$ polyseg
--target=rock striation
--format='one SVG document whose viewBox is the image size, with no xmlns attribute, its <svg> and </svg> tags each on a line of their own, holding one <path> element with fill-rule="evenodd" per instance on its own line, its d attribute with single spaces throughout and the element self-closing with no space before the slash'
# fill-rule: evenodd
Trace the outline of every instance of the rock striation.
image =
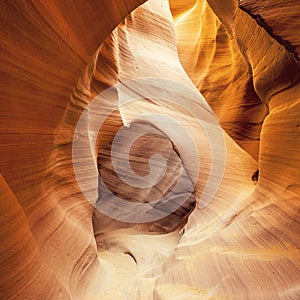
<svg viewBox="0 0 300 300">
<path fill-rule="evenodd" d="M 1 138 L 0 171 L 1 204 L 0 299 L 296 299 L 300 297 L 299 217 L 300 175 L 299 149 L 300 133 L 299 37 L 297 33 L 299 14 L 298 1 L 194 0 L 102 1 L 53 1 L 47 2 L 25 1 L 4 1 L 0 4 L 1 22 Z"/>
</svg>

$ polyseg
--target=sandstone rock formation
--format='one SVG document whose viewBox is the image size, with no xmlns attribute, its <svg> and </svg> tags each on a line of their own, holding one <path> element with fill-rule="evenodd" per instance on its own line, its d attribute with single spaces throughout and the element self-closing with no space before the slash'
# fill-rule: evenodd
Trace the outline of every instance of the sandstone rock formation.
<svg viewBox="0 0 300 300">
<path fill-rule="evenodd" d="M 0 299 L 296 299 L 300 297 L 299 224 L 300 167 L 299 158 L 300 133 L 299 37 L 297 31 L 299 20 L 299 5 L 297 1 L 196 0 L 100 1 L 47 1 L 4 1 L 0 4 L 1 20 L 1 181 Z M 106 203 L 111 204 L 115 198 L 121 199 L 107 215 L 102 207 Z M 150 217 L 165 210 L 167 214 L 158 219 Z M 123 98 L 138 97 L 133 102 L 120 102 Z M 151 174 L 160 181 L 149 186 Z M 161 205 L 155 201 L 165 197 L 169 201 Z M 143 211 L 132 209 L 128 211 L 128 207 L 144 207 Z M 208 102 L 223 129 L 219 128 Z M 169 212 L 168 203 L 177 206 Z M 100 178 L 111 192 L 106 192 Z"/>
</svg>

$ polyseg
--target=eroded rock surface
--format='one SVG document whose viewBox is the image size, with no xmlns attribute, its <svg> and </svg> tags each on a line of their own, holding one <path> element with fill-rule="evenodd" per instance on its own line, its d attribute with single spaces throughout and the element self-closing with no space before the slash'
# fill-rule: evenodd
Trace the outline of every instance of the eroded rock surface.
<svg viewBox="0 0 300 300">
<path fill-rule="evenodd" d="M 4 299 L 294 299 L 299 298 L 300 261 L 299 257 L 300 97 L 297 24 L 299 17 L 298 1 L 219 1 L 209 0 L 169 1 L 150 0 L 143 4 L 139 1 L 20 2 L 6 1 L 1 2 L 1 57 L 2 65 L 1 122 L 1 258 L 0 297 Z M 170 194 L 182 174 L 184 180 L 177 193 L 168 200 L 174 203 L 189 194 L 187 200 L 161 219 L 144 222 L 126 222 L 96 209 L 101 194 L 108 203 L 115 195 L 131 203 L 146 203 L 145 216 L 155 207 L 154 201 Z M 96 114 L 92 109 L 95 97 L 115 85 L 150 77 L 157 90 L 164 79 L 173 84 L 159 89 L 160 97 L 150 97 L 139 83 L 133 91 L 142 97 L 131 103 L 120 104 L 121 90 L 113 89 L 107 98 L 99 98 Z M 86 137 L 78 149 L 80 156 L 80 173 L 74 166 L 74 139 Z M 122 150 L 134 135 L 138 137 L 130 149 L 128 167 Z M 140 188 L 130 184 L 130 167 L 141 179 Z M 127 182 L 122 181 L 112 162 L 112 152 L 116 157 Z M 98 185 L 98 173 L 113 193 L 105 194 Z M 149 176 L 153 172 L 160 180 L 156 186 L 146 187 Z M 89 119 L 82 128 L 76 127 L 84 111 Z M 119 150 L 113 151 L 114 139 L 121 132 L 125 137 L 118 140 Z M 215 125 L 213 115 L 206 103 L 211 106 L 223 129 Z M 127 214 L 124 204 L 114 207 L 121 214 Z M 193 143 L 182 137 L 180 127 L 192 138 Z M 105 119 L 99 131 L 93 124 L 101 118 Z M 123 97 L 132 97 L 132 91 L 124 89 Z M 137 217 L 133 209 L 130 214 L 133 220 Z M 210 125 L 205 128 L 198 118 Z M 148 133 L 139 137 L 140 131 Z"/>
</svg>

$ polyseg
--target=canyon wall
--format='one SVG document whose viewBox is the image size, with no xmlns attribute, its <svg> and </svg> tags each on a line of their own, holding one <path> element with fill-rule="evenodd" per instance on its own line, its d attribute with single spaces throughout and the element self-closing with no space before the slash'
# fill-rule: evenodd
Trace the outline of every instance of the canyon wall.
<svg viewBox="0 0 300 300">
<path fill-rule="evenodd" d="M 297 1 L 238 1 L 190 0 L 184 2 L 175 0 L 117 1 L 4 1 L 0 4 L 1 18 L 1 175 L 1 259 L 0 298 L 7 299 L 172 299 L 295 299 L 299 298 L 299 225 L 300 165 L 299 161 L 300 131 L 299 39 L 297 32 L 299 20 L 299 5 Z M 130 150 L 130 167 L 141 177 L 153 172 L 162 180 L 154 187 L 140 188 L 123 182 L 115 171 L 111 155 L 117 133 L 124 137 L 119 142 L 122 149 L 134 135 L 138 137 Z M 183 183 L 169 201 L 176 203 L 186 196 L 186 201 L 161 218 L 147 219 L 153 208 L 150 203 L 167 196 L 177 183 L 183 171 Z M 141 214 L 133 209 L 128 213 L 122 201 L 114 208 L 123 218 L 96 208 L 100 193 L 109 204 L 114 194 L 130 203 L 141 203 L 145 209 Z M 87 138 L 79 145 L 79 172 L 74 164 L 74 143 L 86 134 Z M 141 96 L 138 100 L 120 105 L 120 89 L 111 88 L 120 83 L 124 98 Z M 98 174 L 113 194 L 107 195 L 98 186 Z M 159 153 L 166 161 L 156 158 L 149 167 L 150 156 Z M 118 165 L 126 166 L 126 157 L 118 155 Z M 89 120 L 81 127 L 77 127 L 84 113 Z M 92 126 L 100 119 L 105 119 L 100 129 Z M 108 96 L 96 98 L 110 88 Z M 98 103 L 97 112 L 93 113 L 93 103 Z M 125 174 L 131 179 L 129 169 L 125 167 Z M 187 133 L 187 138 L 181 136 L 181 130 Z"/>
</svg>

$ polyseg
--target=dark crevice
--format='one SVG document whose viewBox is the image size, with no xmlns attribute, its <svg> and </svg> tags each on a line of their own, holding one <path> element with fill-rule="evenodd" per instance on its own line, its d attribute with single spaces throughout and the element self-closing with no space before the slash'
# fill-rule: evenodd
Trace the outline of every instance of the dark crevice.
<svg viewBox="0 0 300 300">
<path fill-rule="evenodd" d="M 257 169 L 253 174 L 251 179 L 252 179 L 253 182 L 258 182 L 259 174 L 259 169 Z"/>
<path fill-rule="evenodd" d="M 258 14 L 255 14 L 251 12 L 251 10 L 240 4 L 240 1 L 238 1 L 238 5 L 241 10 L 245 12 L 253 18 L 257 23 L 259 25 L 265 29 L 272 38 L 273 38 L 279 43 L 284 46 L 287 51 L 293 54 L 295 58 L 297 61 L 299 60 L 298 55 L 296 49 L 296 47 L 292 45 L 289 41 L 285 40 L 281 37 L 277 35 L 273 32 L 273 30 L 267 23 L 264 19 L 263 17 Z"/>
<path fill-rule="evenodd" d="M 130 256 L 131 256 L 135 263 L 136 264 L 137 264 L 137 260 L 136 259 L 132 253 L 128 251 L 124 252 L 124 254 L 126 254 Z"/>
</svg>

